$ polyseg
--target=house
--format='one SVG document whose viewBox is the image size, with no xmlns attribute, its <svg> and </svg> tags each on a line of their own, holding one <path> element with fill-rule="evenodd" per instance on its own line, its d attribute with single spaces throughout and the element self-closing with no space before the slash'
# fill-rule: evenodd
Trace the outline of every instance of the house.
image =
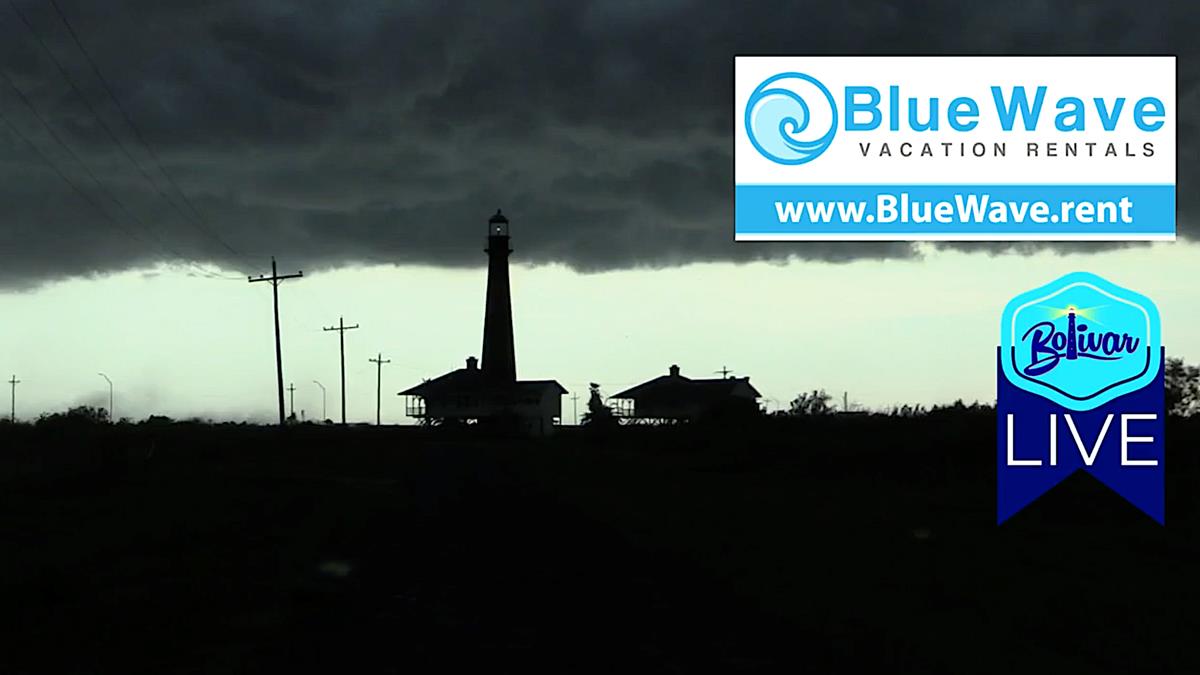
<svg viewBox="0 0 1200 675">
<path fill-rule="evenodd" d="M 758 414 L 759 410 L 758 399 L 762 396 L 750 383 L 748 377 L 727 377 L 708 379 L 693 379 L 681 375 L 679 366 L 671 365 L 668 373 L 611 396 L 609 402 L 617 416 L 634 423 L 663 423 L 695 420 L 708 417 Z"/>
<path fill-rule="evenodd" d="M 466 423 L 490 422 L 511 426 L 535 436 L 553 433 L 561 418 L 561 396 L 568 392 L 555 380 L 517 380 L 516 373 L 508 260 L 511 253 L 508 219 L 499 211 L 488 221 L 488 246 L 485 250 L 489 257 L 482 352 L 482 364 L 474 357 L 467 358 L 465 367 L 423 382 L 398 394 L 406 397 L 406 414 L 424 421 L 446 423 Z"/>
<path fill-rule="evenodd" d="M 532 435 L 544 435 L 552 433 L 561 415 L 561 397 L 567 391 L 555 380 L 535 380 L 499 382 L 487 377 L 478 366 L 478 359 L 471 357 L 466 360 L 466 367 L 421 383 L 400 393 L 407 397 L 406 412 L 410 417 L 451 422 L 467 423 L 492 419 L 506 419 L 512 421 L 521 430 Z"/>
</svg>

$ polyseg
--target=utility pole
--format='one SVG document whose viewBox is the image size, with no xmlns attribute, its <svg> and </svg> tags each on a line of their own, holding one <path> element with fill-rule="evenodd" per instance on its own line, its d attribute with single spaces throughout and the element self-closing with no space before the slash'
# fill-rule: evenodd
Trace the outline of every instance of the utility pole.
<svg viewBox="0 0 1200 675">
<path fill-rule="evenodd" d="M 728 375 L 733 372 L 726 367 L 727 366 L 723 366 L 721 370 L 717 371 L 714 371 L 714 373 L 719 373 L 722 375 L 722 379 L 727 379 Z"/>
<path fill-rule="evenodd" d="M 849 410 L 848 395 L 848 391 L 843 391 L 843 412 L 848 414 Z"/>
<path fill-rule="evenodd" d="M 381 353 L 374 359 L 369 359 L 369 362 L 377 364 L 377 426 L 381 426 L 381 381 L 382 365 L 384 364 L 391 363 L 391 360 L 382 360 L 382 355 Z"/>
<path fill-rule="evenodd" d="M 342 425 L 346 425 L 346 395 L 345 372 L 345 362 L 344 339 L 345 331 L 359 328 L 358 324 L 351 326 L 345 326 L 343 318 L 339 316 L 339 325 L 336 327 L 327 327 L 323 329 L 326 331 L 339 331 L 341 362 L 340 360 L 341 384 L 341 397 L 342 419 Z"/>
<path fill-rule="evenodd" d="M 295 389 L 294 383 L 290 383 L 288 388 L 289 394 L 289 419 L 295 419 L 294 404 L 294 395 Z"/>
<path fill-rule="evenodd" d="M 294 274 L 278 276 L 275 258 L 273 256 L 271 260 L 272 267 L 271 276 L 267 277 L 261 274 L 257 277 L 247 277 L 250 283 L 267 281 L 271 283 L 273 290 L 275 345 L 277 369 L 277 383 L 279 422 L 281 426 L 285 424 L 285 417 L 283 391 L 283 372 L 281 350 L 278 289 L 279 283 L 287 279 L 304 277 L 302 270 Z"/>
<path fill-rule="evenodd" d="M 326 394 L 327 394 L 325 386 L 321 383 L 319 381 L 313 380 L 313 383 L 317 385 L 321 389 L 322 393 L 322 422 L 327 419 Z"/>
<path fill-rule="evenodd" d="M 109 407 L 108 414 L 109 412 L 110 423 L 116 423 L 114 407 L 114 388 L 112 380 L 104 373 L 97 373 L 108 382 L 110 392 L 109 401 Z"/>
<path fill-rule="evenodd" d="M 575 426 L 578 426 L 578 415 L 577 402 L 579 398 L 578 393 L 573 393 L 571 399 L 573 403 L 573 412 L 574 422 Z"/>
<path fill-rule="evenodd" d="M 15 424 L 15 388 L 17 384 L 21 383 L 21 381 L 16 379 L 14 374 L 8 383 L 11 385 L 11 398 L 10 419 L 10 423 Z"/>
</svg>

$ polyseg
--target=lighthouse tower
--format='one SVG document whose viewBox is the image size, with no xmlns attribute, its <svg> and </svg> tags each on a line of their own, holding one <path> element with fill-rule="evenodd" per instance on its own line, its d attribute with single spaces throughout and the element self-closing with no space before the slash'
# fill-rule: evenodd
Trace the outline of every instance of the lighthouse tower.
<svg viewBox="0 0 1200 675">
<path fill-rule="evenodd" d="M 484 376 L 495 383 L 516 383 L 515 357 L 510 287 L 508 265 L 508 258 L 511 252 L 508 220 L 499 209 L 488 221 L 488 245 L 485 250 L 489 258 L 482 356 L 482 371 Z"/>
<path fill-rule="evenodd" d="M 1078 356 L 1077 345 L 1076 310 L 1074 306 L 1068 307 L 1068 326 L 1067 333 L 1066 360 L 1077 360 Z"/>
<path fill-rule="evenodd" d="M 553 433 L 561 419 L 561 397 L 568 392 L 557 381 L 549 379 L 517 381 L 516 376 L 514 339 L 508 259 L 511 252 L 508 219 L 498 210 L 488 221 L 487 255 L 489 259 L 482 354 L 482 363 L 473 357 L 467 358 L 465 366 L 400 392 L 406 399 L 406 408 L 410 416 L 427 421 L 457 421 L 462 423 L 497 422 L 498 428 L 515 429 L 538 436 Z"/>
</svg>

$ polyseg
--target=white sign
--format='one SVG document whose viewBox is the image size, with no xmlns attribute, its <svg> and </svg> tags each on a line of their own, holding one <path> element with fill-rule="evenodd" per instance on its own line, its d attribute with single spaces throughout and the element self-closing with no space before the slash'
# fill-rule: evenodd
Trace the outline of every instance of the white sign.
<svg viewBox="0 0 1200 675">
<path fill-rule="evenodd" d="M 1164 57 L 735 57 L 735 230 L 737 240 L 1173 240 L 1175 236 L 1176 124 L 1176 59 Z"/>
</svg>

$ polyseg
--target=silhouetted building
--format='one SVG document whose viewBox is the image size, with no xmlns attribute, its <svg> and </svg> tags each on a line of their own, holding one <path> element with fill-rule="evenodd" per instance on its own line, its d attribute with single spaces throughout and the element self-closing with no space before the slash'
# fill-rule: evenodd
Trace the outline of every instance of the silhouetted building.
<svg viewBox="0 0 1200 675">
<path fill-rule="evenodd" d="M 508 258 L 512 251 L 510 247 L 509 222 L 499 209 L 489 220 L 488 246 L 485 250 L 489 259 L 487 282 L 482 360 L 483 374 L 495 382 L 516 382 L 515 352 L 512 319 L 511 294 L 509 279 Z"/>
<path fill-rule="evenodd" d="M 467 358 L 465 367 L 424 382 L 400 393 L 406 397 L 406 413 L 412 417 L 444 423 L 508 422 L 531 434 L 550 434 L 561 418 L 561 397 L 567 391 L 555 380 L 518 381 L 516 374 L 508 259 L 511 252 L 508 219 L 499 211 L 489 219 L 487 252 L 489 260 L 481 368 L 476 357 Z"/>
<path fill-rule="evenodd" d="M 749 377 L 727 377 L 708 379 L 692 379 L 681 375 L 678 365 L 671 365 L 668 373 L 611 396 L 609 402 L 615 414 L 628 421 L 652 423 L 690 421 L 706 417 L 750 415 L 759 413 L 758 399 L 762 395 L 749 383 Z"/>
</svg>

